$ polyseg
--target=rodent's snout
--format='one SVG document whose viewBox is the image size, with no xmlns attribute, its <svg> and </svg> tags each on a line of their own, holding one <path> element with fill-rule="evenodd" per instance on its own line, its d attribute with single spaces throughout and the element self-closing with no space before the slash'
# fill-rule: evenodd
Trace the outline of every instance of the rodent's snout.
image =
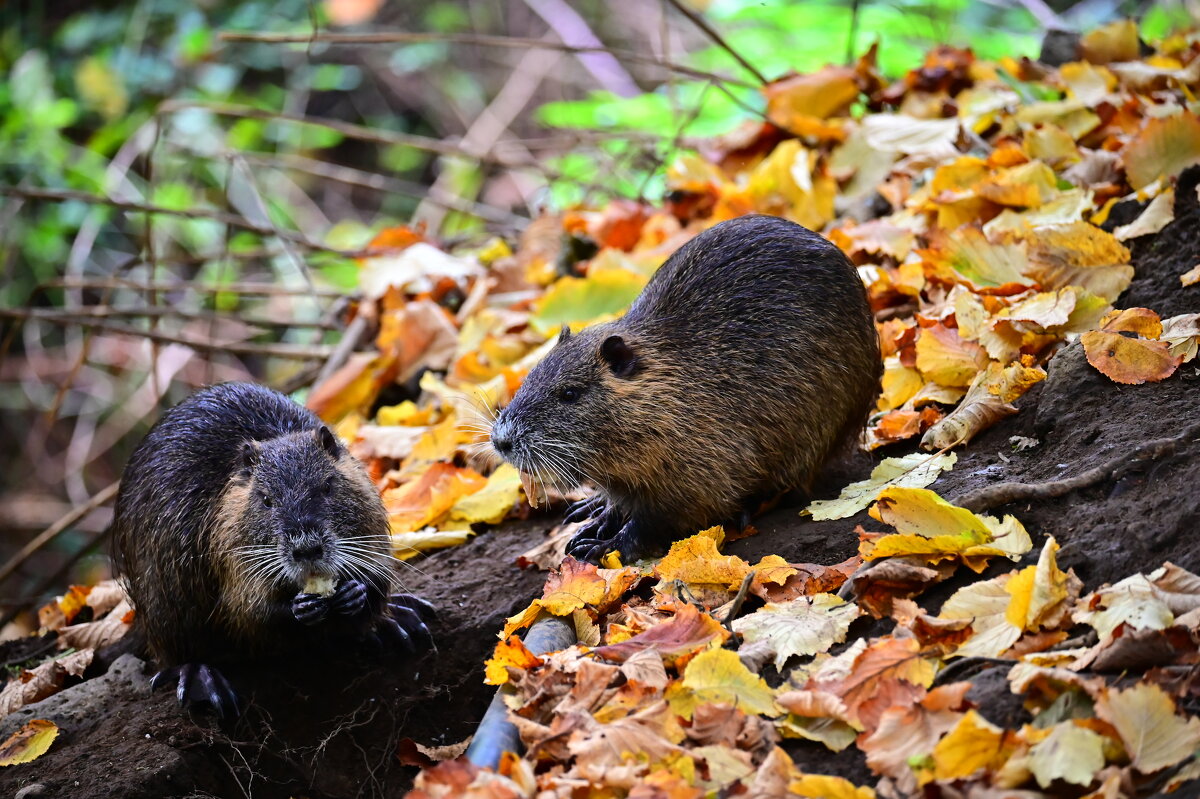
<svg viewBox="0 0 1200 799">
<path fill-rule="evenodd" d="M 512 456 L 516 440 L 512 427 L 503 416 L 492 426 L 490 436 L 491 444 L 498 454 L 506 458 Z"/>
<path fill-rule="evenodd" d="M 297 563 L 314 562 L 323 558 L 325 553 L 325 548 L 321 542 L 305 542 L 296 544 L 293 548 L 291 553 L 293 558 Z"/>
<path fill-rule="evenodd" d="M 492 444 L 496 451 L 503 455 L 507 455 L 512 451 L 513 443 L 511 439 L 506 437 L 498 437 L 493 433 L 491 440 L 492 440 Z"/>
</svg>

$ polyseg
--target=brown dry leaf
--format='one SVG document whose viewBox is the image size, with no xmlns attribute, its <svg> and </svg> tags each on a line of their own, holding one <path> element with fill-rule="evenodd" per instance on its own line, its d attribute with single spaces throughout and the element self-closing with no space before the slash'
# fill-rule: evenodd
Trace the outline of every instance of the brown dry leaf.
<svg viewBox="0 0 1200 799">
<path fill-rule="evenodd" d="M 397 753 L 397 757 L 402 764 L 424 768 L 433 767 L 436 763 L 448 760 L 452 760 L 463 755 L 473 739 L 473 735 L 458 743 L 441 746 L 426 746 L 406 737 L 399 742 Z"/>
<path fill-rule="evenodd" d="M 558 616 L 565 616 L 590 604 L 597 604 L 604 598 L 607 588 L 607 583 L 594 564 L 580 562 L 569 556 L 562 562 L 560 570 L 549 577 L 544 588 L 543 597 L 538 603 L 547 611 Z"/>
<path fill-rule="evenodd" d="M 1084 35 L 1081 41 L 1081 49 L 1086 60 L 1094 64 L 1107 64 L 1113 62 L 1124 62 L 1138 60 L 1140 47 L 1137 26 L 1133 20 L 1123 19 L 1105 25 Z"/>
<path fill-rule="evenodd" d="M 777 670 L 783 672 L 783 666 L 790 657 L 811 655 L 828 650 L 833 644 L 844 641 L 851 622 L 861 614 L 857 605 L 845 601 L 832 594 L 821 593 L 782 604 L 767 603 L 763 608 L 733 622 L 733 630 L 750 643 L 761 640 L 768 642 Z"/>
<path fill-rule="evenodd" d="M 69 626 L 59 630 L 59 640 L 62 646 L 78 649 L 98 649 L 113 643 L 122 638 L 132 627 L 132 607 L 127 599 L 122 599 L 119 604 L 109 610 L 106 616 L 95 621 Z"/>
<path fill-rule="evenodd" d="M 1078 286 L 1111 303 L 1129 286 L 1133 276 L 1129 250 L 1111 234 L 1094 225 L 1080 221 L 1067 224 L 1039 227 L 1023 239 L 1028 245 L 1029 268 L 1027 273 L 1041 284 L 1042 290 L 1055 290 L 1069 286 Z"/>
<path fill-rule="evenodd" d="M 1152 200 L 1137 218 L 1132 223 L 1115 228 L 1113 232 L 1117 239 L 1123 241 L 1159 232 L 1174 220 L 1174 189 L 1167 189 Z"/>
<path fill-rule="evenodd" d="M 1181 286 L 1187 287 L 1200 284 L 1200 264 L 1198 264 L 1180 276 Z"/>
<path fill-rule="evenodd" d="M 85 649 L 43 663 L 31 670 L 22 672 L 17 678 L 10 680 L 0 693 L 0 719 L 22 707 L 45 698 L 59 691 L 68 677 L 81 677 L 94 658 L 94 650 Z"/>
<path fill-rule="evenodd" d="M 941 737 L 956 726 L 969 706 L 965 698 L 972 685 L 968 682 L 959 682 L 934 688 L 918 704 L 888 708 L 881 715 L 877 729 L 860 742 L 860 747 L 866 755 L 868 765 L 876 772 L 900 781 L 901 786 L 908 785 L 910 794 L 916 786 L 909 763 L 911 759 L 929 755 Z"/>
<path fill-rule="evenodd" d="M 1149 119 L 1140 133 L 1124 150 L 1124 162 L 1130 185 L 1139 191 L 1157 180 L 1166 180 L 1172 178 L 1188 166 L 1200 160 L 1200 119 L 1194 114 L 1184 111 L 1170 117 Z"/>
<path fill-rule="evenodd" d="M 1159 339 L 1168 344 L 1170 355 L 1181 358 L 1183 363 L 1187 363 L 1196 358 L 1200 345 L 1200 314 L 1183 314 L 1163 320 L 1163 329 Z"/>
<path fill-rule="evenodd" d="M 728 631 L 709 615 L 698 610 L 694 605 L 684 603 L 670 620 L 657 624 L 644 632 L 619 643 L 598 647 L 594 651 L 599 657 L 620 662 L 626 662 L 649 650 L 655 651 L 660 658 L 670 661 L 708 646 L 714 642 L 721 644 L 730 637 Z"/>
<path fill-rule="evenodd" d="M 1200 745 L 1200 719 L 1178 717 L 1174 701 L 1158 686 L 1144 682 L 1122 691 L 1112 688 L 1107 689 L 1096 703 L 1096 716 L 1112 725 L 1118 732 L 1132 761 L 1132 766 L 1145 775 L 1176 764 L 1188 757 L 1193 756 Z"/>
<path fill-rule="evenodd" d="M 1138 385 L 1147 382 L 1158 382 L 1171 376 L 1183 361 L 1181 357 L 1171 355 L 1165 342 L 1125 337 L 1118 333 L 1103 331 L 1090 331 L 1082 334 L 1081 339 L 1088 362 L 1099 371 L 1115 382 L 1130 385 Z"/>
<path fill-rule="evenodd" d="M 849 674 L 825 682 L 817 676 L 819 690 L 838 696 L 846 706 L 850 719 L 869 731 L 875 730 L 884 711 L 893 706 L 905 707 L 922 698 L 931 684 L 935 673 L 935 662 L 920 653 L 918 643 L 912 639 L 883 638 L 872 643 L 855 658 Z"/>
<path fill-rule="evenodd" d="M 845 561 L 831 566 L 812 564 L 787 564 L 786 570 L 793 572 L 781 583 L 774 582 L 772 575 L 784 571 L 767 564 L 768 559 L 778 556 L 767 556 L 755 567 L 756 573 L 750 589 L 752 593 L 769 602 L 783 602 L 818 593 L 836 591 L 858 568 L 862 562 L 858 556 L 853 556 Z"/>
<path fill-rule="evenodd" d="M 1003 367 L 998 363 L 989 362 L 985 371 L 978 374 L 960 403 L 952 412 L 928 430 L 922 438 L 921 447 L 927 450 L 940 450 L 966 443 L 976 435 L 1017 410 L 1011 403 L 1031 386 L 1046 378 L 1046 371 L 1040 367 L 1030 367 L 1016 361 Z"/>
<path fill-rule="evenodd" d="M 0 746 L 0 767 L 31 762 L 46 752 L 58 735 L 59 729 L 53 722 L 41 719 L 32 719 L 6 739 Z"/>
<path fill-rule="evenodd" d="M 949 570 L 924 565 L 918 558 L 893 557 L 873 562 L 866 570 L 854 575 L 853 586 L 856 602 L 876 618 L 886 618 L 892 615 L 894 602 L 920 594 L 928 587 L 947 578 Z"/>
</svg>

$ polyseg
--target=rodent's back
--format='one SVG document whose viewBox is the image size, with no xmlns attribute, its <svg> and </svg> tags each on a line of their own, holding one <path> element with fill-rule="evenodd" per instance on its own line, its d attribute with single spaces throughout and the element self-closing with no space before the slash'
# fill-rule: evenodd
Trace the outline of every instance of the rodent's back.
<svg viewBox="0 0 1200 799">
<path fill-rule="evenodd" d="M 273 645 L 267 635 L 278 620 L 269 618 L 265 609 L 275 597 L 259 596 L 264 590 L 230 571 L 229 562 L 239 560 L 238 547 L 252 542 L 251 529 L 240 529 L 245 485 L 238 485 L 247 443 L 300 440 L 319 433 L 324 425 L 314 414 L 275 391 L 253 384 L 227 383 L 203 389 L 164 413 L 133 453 L 124 473 L 114 516 L 114 559 L 129 588 L 138 621 L 157 659 L 173 664 L 193 659 L 217 660 L 235 656 L 246 643 L 233 638 L 261 638 L 263 646 Z M 370 532 L 378 533 L 386 553 L 386 516 L 376 491 L 356 464 L 339 469 L 349 482 L 339 498 Z M 301 457 L 283 465 L 297 485 L 309 480 L 302 449 Z"/>
</svg>

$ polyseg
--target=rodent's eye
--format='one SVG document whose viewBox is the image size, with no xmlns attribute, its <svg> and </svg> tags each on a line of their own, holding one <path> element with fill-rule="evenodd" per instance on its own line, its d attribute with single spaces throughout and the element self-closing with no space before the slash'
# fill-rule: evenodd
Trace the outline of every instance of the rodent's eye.
<svg viewBox="0 0 1200 799">
<path fill-rule="evenodd" d="M 271 498 L 268 494 L 264 493 L 260 493 L 260 498 L 263 505 L 268 508 L 272 507 L 273 503 Z"/>
<path fill-rule="evenodd" d="M 335 479 L 331 477 L 327 479 L 323 485 L 323 493 L 327 496 L 332 494 L 335 486 Z"/>
<path fill-rule="evenodd" d="M 572 403 L 578 400 L 581 394 L 581 390 L 576 387 L 566 387 L 559 390 L 558 396 L 561 402 L 566 403 Z"/>
</svg>

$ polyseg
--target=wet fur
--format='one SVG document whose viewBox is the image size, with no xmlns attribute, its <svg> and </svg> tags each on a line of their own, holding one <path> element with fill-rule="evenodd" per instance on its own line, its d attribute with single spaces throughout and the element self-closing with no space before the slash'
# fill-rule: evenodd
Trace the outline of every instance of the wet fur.
<svg viewBox="0 0 1200 799">
<path fill-rule="evenodd" d="M 860 428 L 878 391 L 882 368 L 877 336 L 864 287 L 855 269 L 833 244 L 799 225 L 775 217 L 748 216 L 717 225 L 685 244 L 657 272 L 623 318 L 565 336 L 531 373 L 497 422 L 497 430 L 513 440 L 512 462 L 562 483 L 593 482 L 621 516 L 637 520 L 645 543 L 661 546 L 692 531 L 736 518 L 746 504 L 795 487 L 807 488 L 820 465 L 841 441 Z M 615 364 L 605 358 L 604 341 L 618 335 L 633 355 Z M 564 387 L 580 387 L 579 399 L 565 404 L 560 395 Z"/>
<path fill-rule="evenodd" d="M 380 564 L 380 573 L 367 580 L 369 612 L 359 626 L 368 629 L 382 613 L 391 584 L 392 567 L 386 510 L 361 465 L 341 447 L 336 457 L 321 445 L 321 420 L 282 395 L 257 385 L 230 383 L 204 389 L 164 414 L 133 454 L 124 474 L 114 517 L 114 557 L 135 605 L 135 622 L 162 668 L 192 661 L 219 662 L 266 653 L 306 648 L 323 641 L 357 637 L 368 630 L 346 623 L 307 628 L 294 619 L 289 605 L 299 590 L 296 581 L 255 572 L 242 546 L 279 546 L 282 534 L 279 521 L 297 514 L 319 520 L 338 542 L 352 536 L 369 536 L 360 541 Z M 277 497 L 275 514 L 268 513 L 252 495 L 259 483 L 270 484 Z M 243 451 L 245 441 L 257 449 L 257 462 L 247 468 Z M 332 492 L 321 502 L 321 487 L 332 477 Z"/>
</svg>

